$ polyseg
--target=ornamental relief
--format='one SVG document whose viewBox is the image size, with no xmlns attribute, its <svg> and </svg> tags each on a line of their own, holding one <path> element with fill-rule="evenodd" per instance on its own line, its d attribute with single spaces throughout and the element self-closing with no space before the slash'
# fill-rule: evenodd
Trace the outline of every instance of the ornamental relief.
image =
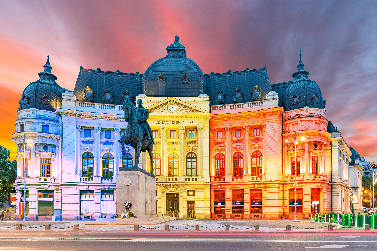
<svg viewBox="0 0 379 251">
<path fill-rule="evenodd" d="M 185 148 L 185 152 L 186 154 L 190 152 L 197 152 L 198 148 L 199 147 L 193 146 L 189 147 L 187 147 Z"/>
<path fill-rule="evenodd" d="M 263 148 L 262 144 L 252 144 L 251 143 L 250 148 L 252 151 L 259 150 L 263 150 Z"/>
<path fill-rule="evenodd" d="M 150 114 L 155 113 L 208 113 L 208 112 L 188 103 L 187 103 L 175 98 L 167 98 L 167 99 L 147 107 L 145 108 L 148 109 Z"/>
<path fill-rule="evenodd" d="M 83 154 L 85 152 L 92 152 L 90 153 L 94 154 L 94 147 L 92 146 L 93 147 L 85 146 L 81 148 L 81 154 Z"/>
<path fill-rule="evenodd" d="M 238 146 L 232 146 L 232 151 L 234 155 L 234 152 L 243 152 L 244 148 L 245 147 L 241 146 L 237 145 Z"/>
<path fill-rule="evenodd" d="M 178 184 L 166 183 L 164 184 L 158 184 L 160 187 L 162 193 L 174 193 L 183 192 L 184 190 L 184 184 Z"/>
<path fill-rule="evenodd" d="M 216 156 L 217 153 L 221 153 L 225 154 L 226 152 L 226 147 L 222 147 L 218 146 L 219 147 L 215 147 L 214 146 L 213 151 Z"/>
<path fill-rule="evenodd" d="M 114 149 L 108 148 L 102 148 L 101 151 L 101 156 L 105 154 L 106 153 L 111 153 L 114 157 L 115 155 Z"/>
</svg>

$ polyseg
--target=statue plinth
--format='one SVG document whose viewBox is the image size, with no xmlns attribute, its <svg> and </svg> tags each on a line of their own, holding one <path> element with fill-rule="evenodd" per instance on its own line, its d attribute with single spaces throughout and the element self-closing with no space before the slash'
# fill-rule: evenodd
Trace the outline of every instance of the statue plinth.
<svg viewBox="0 0 379 251">
<path fill-rule="evenodd" d="M 116 213 L 120 215 L 125 212 L 124 202 L 131 202 L 132 206 L 130 211 L 133 211 L 137 217 L 149 217 L 156 216 L 156 183 L 154 175 L 151 174 L 142 169 L 132 167 L 128 169 L 126 168 L 120 168 L 117 179 L 116 188 Z"/>
</svg>

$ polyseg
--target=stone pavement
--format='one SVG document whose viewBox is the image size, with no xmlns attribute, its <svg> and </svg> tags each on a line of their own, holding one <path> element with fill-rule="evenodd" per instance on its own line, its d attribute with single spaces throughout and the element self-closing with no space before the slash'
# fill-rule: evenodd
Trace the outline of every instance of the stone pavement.
<svg viewBox="0 0 379 251">
<path fill-rule="evenodd" d="M 256 230 L 263 231 L 281 231 L 286 230 L 286 226 L 290 225 L 292 231 L 321 231 L 328 230 L 328 223 L 305 221 L 281 220 L 196 220 L 175 220 L 175 218 L 165 218 L 149 219 L 144 218 L 126 219 L 117 219 L 114 221 L 72 221 L 68 222 L 64 221 L 58 222 L 36 221 L 32 222 L 8 221 L 4 221 L 0 222 L 0 230 L 49 230 L 57 231 L 64 230 L 74 230 L 76 229 L 94 231 L 101 231 L 134 230 L 137 224 L 139 231 L 162 231 L 166 230 L 175 231 L 184 231 L 188 230 L 192 231 L 196 230 L 203 231 L 252 231 Z M 361 230 L 364 228 L 346 228 L 349 229 Z M 334 229 L 340 228 L 334 223 Z M 22 229 L 18 228 L 21 223 Z M 51 225 L 48 227 L 45 225 Z"/>
</svg>

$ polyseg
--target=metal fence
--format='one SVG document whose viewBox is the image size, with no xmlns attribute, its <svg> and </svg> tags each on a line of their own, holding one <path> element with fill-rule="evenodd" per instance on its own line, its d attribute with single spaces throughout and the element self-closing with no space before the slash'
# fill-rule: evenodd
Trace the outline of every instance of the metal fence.
<svg viewBox="0 0 379 251">
<path fill-rule="evenodd" d="M 361 215 L 357 214 L 336 214 L 316 213 L 312 219 L 316 222 L 322 222 L 335 223 L 342 226 L 347 227 L 364 227 L 369 224 L 371 229 L 377 229 L 377 214 L 370 214 L 372 215 L 364 214 Z"/>
</svg>

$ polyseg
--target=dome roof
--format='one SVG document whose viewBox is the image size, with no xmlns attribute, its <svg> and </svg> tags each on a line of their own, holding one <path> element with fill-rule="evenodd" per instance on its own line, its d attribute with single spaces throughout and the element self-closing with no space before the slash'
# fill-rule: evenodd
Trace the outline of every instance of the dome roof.
<svg viewBox="0 0 379 251">
<path fill-rule="evenodd" d="M 200 94 L 204 92 L 204 78 L 202 70 L 199 67 L 194 61 L 186 57 L 185 47 L 179 43 L 179 37 L 175 36 L 175 42 L 166 48 L 167 52 L 166 57 L 159 59 L 149 66 L 143 76 L 144 93 L 148 96 L 184 97 L 198 96 Z"/>
<path fill-rule="evenodd" d="M 319 87 L 315 81 L 312 81 L 308 78 L 309 72 L 304 70 L 304 65 L 301 59 L 301 50 L 300 52 L 300 59 L 299 63 L 297 67 L 297 71 L 292 75 L 294 79 L 293 81 L 289 82 L 290 83 L 286 89 L 285 96 L 284 108 L 286 111 L 306 107 L 325 109 L 325 101 L 322 97 L 322 93 Z"/>
<path fill-rule="evenodd" d="M 39 73 L 38 74 L 40 79 L 34 82 L 32 82 L 25 88 L 23 92 L 22 99 L 19 101 L 20 105 L 20 109 L 36 108 L 43 110 L 50 110 L 54 111 L 56 108 L 61 106 L 62 98 L 62 94 L 65 90 L 54 81 L 58 78 L 53 74 L 51 72 L 52 67 L 50 66 L 49 55 L 47 61 L 44 67 L 44 71 Z"/>
</svg>

